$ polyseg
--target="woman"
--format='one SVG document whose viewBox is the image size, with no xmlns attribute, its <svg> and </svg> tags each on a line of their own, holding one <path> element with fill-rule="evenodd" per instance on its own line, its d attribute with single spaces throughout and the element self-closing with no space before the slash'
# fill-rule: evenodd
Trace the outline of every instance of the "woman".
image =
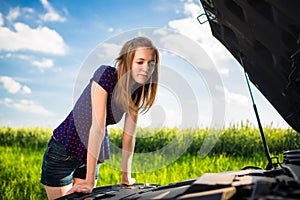
<svg viewBox="0 0 300 200">
<path fill-rule="evenodd" d="M 41 182 L 45 187 L 46 192 L 49 199 L 54 199 L 70 193 L 77 192 L 90 193 L 96 185 L 98 176 L 98 171 L 100 164 L 110 157 L 108 135 L 106 127 L 111 124 L 118 123 L 125 112 L 125 119 L 122 137 L 122 173 L 121 184 L 132 185 L 135 181 L 131 176 L 131 164 L 134 151 L 136 126 L 138 115 L 140 111 L 145 112 L 153 105 L 157 92 L 158 70 L 158 65 L 160 61 L 158 49 L 153 45 L 152 41 L 145 37 L 137 37 L 126 42 L 123 46 L 116 61 L 116 68 L 108 66 L 100 66 L 96 71 L 85 89 L 77 101 L 73 109 L 68 116 L 54 131 L 45 153 L 42 167 Z"/>
</svg>

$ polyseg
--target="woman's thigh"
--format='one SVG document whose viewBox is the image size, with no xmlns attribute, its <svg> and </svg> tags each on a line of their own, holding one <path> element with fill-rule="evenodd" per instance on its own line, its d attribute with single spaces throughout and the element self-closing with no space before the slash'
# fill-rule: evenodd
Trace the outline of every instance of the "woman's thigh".
<svg viewBox="0 0 300 200">
<path fill-rule="evenodd" d="M 48 199 L 51 200 L 56 199 L 65 195 L 66 195 L 67 192 L 72 188 L 72 184 L 70 184 L 65 186 L 59 187 L 46 186 L 46 185 L 44 186 L 47 194 Z"/>
<path fill-rule="evenodd" d="M 69 155 L 67 153 L 64 149 L 62 144 L 59 143 L 52 138 L 50 141 L 48 146 L 45 152 L 42 166 L 41 183 L 46 186 L 55 187 L 63 187 L 72 184 L 73 180 L 73 176 L 74 172 L 82 163 L 76 160 Z"/>
</svg>

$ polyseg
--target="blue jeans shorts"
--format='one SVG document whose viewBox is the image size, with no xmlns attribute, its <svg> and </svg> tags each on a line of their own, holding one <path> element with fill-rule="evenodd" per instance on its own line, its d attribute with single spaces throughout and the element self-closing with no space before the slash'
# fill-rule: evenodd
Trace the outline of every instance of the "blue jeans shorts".
<svg viewBox="0 0 300 200">
<path fill-rule="evenodd" d="M 68 185 L 72 183 L 74 178 L 85 179 L 86 175 L 86 163 L 77 160 L 69 155 L 64 149 L 63 145 L 57 141 L 52 137 L 49 142 L 43 157 L 42 170 L 41 178 L 40 182 L 44 185 L 55 187 L 60 187 Z M 98 163 L 96 171 L 95 180 L 99 179 L 98 178 L 100 163 Z"/>
</svg>

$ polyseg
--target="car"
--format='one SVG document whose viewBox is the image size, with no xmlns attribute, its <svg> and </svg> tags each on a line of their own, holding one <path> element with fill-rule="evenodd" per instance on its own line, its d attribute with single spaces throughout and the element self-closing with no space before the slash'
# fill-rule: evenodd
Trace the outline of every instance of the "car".
<svg viewBox="0 0 300 200">
<path fill-rule="evenodd" d="M 222 43 L 240 64 L 249 79 L 274 107 L 282 117 L 295 131 L 300 132 L 300 11 L 300 0 L 295 0 L 200 0 L 204 10 L 213 35 Z M 114 185 L 95 188 L 91 194 L 71 194 L 58 199 L 209 199 L 213 200 L 230 199 L 259 199 L 264 200 L 277 199 L 300 199 L 300 149 L 286 150 L 283 154 L 283 163 L 273 163 L 268 148 L 260 122 L 255 103 L 253 100 L 254 110 L 256 114 L 268 164 L 265 169 L 259 169 L 250 166 L 240 170 L 217 173 L 207 173 L 193 179 L 162 186 L 154 184 L 139 183 L 131 186 L 119 185 Z"/>
</svg>

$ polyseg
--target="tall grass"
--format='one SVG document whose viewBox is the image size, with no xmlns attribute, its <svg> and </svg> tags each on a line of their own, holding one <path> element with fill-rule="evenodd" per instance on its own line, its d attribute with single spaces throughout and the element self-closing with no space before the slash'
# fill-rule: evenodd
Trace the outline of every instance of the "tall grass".
<svg viewBox="0 0 300 200">
<path fill-rule="evenodd" d="M 0 145 L 3 146 L 12 146 L 25 147 L 37 149 L 45 147 L 52 133 L 52 129 L 48 128 L 42 128 L 38 127 L 32 128 L 22 128 L 4 127 L 0 127 Z"/>
<path fill-rule="evenodd" d="M 188 154 L 198 156 L 201 147 L 205 139 L 210 135 L 214 136 L 214 134 L 219 136 L 211 137 L 216 140 L 215 144 L 210 153 L 210 155 L 215 155 L 226 154 L 232 156 L 236 156 L 251 157 L 255 154 L 264 154 L 263 146 L 259 130 L 248 125 L 241 124 L 239 127 L 234 125 L 226 129 L 220 131 L 204 129 L 192 129 L 180 130 L 176 128 L 147 129 L 143 128 L 138 128 L 137 133 L 136 145 L 135 152 L 152 152 L 163 147 L 175 138 L 178 139 L 177 134 L 181 134 L 185 135 L 184 140 L 192 142 L 186 152 Z M 276 154 L 281 154 L 285 151 L 291 149 L 300 149 L 300 134 L 292 129 L 284 129 L 268 127 L 263 129 L 271 153 Z M 121 137 L 121 129 L 110 129 L 109 137 L 111 142 L 120 148 L 122 144 Z"/>
<path fill-rule="evenodd" d="M 204 129 L 192 129 L 180 130 L 176 128 L 147 129 L 138 127 L 135 151 L 139 153 L 152 152 L 163 147 L 171 141 L 183 139 L 185 141 L 178 141 L 178 143 L 187 141 L 191 142 L 186 152 L 187 153 L 193 155 L 199 155 L 199 152 L 204 140 L 212 130 Z M 243 125 L 239 127 L 233 126 L 222 130 L 218 133 L 220 136 L 216 138 L 216 142 L 210 154 L 218 154 L 225 153 L 232 156 L 251 156 L 255 153 L 264 153 L 259 130 L 248 125 Z M 22 128 L 0 127 L 0 146 L 11 146 L 26 147 L 38 149 L 46 147 L 48 141 L 52 133 L 52 129 L 42 128 Z M 273 154 L 279 154 L 289 149 L 300 149 L 300 134 L 291 129 L 282 129 L 267 127 L 264 131 L 270 150 Z M 111 143 L 120 148 L 122 144 L 121 133 L 122 135 L 121 129 L 110 128 L 109 131 L 109 136 Z M 184 137 L 178 137 L 179 134 L 184 135 Z"/>
</svg>

